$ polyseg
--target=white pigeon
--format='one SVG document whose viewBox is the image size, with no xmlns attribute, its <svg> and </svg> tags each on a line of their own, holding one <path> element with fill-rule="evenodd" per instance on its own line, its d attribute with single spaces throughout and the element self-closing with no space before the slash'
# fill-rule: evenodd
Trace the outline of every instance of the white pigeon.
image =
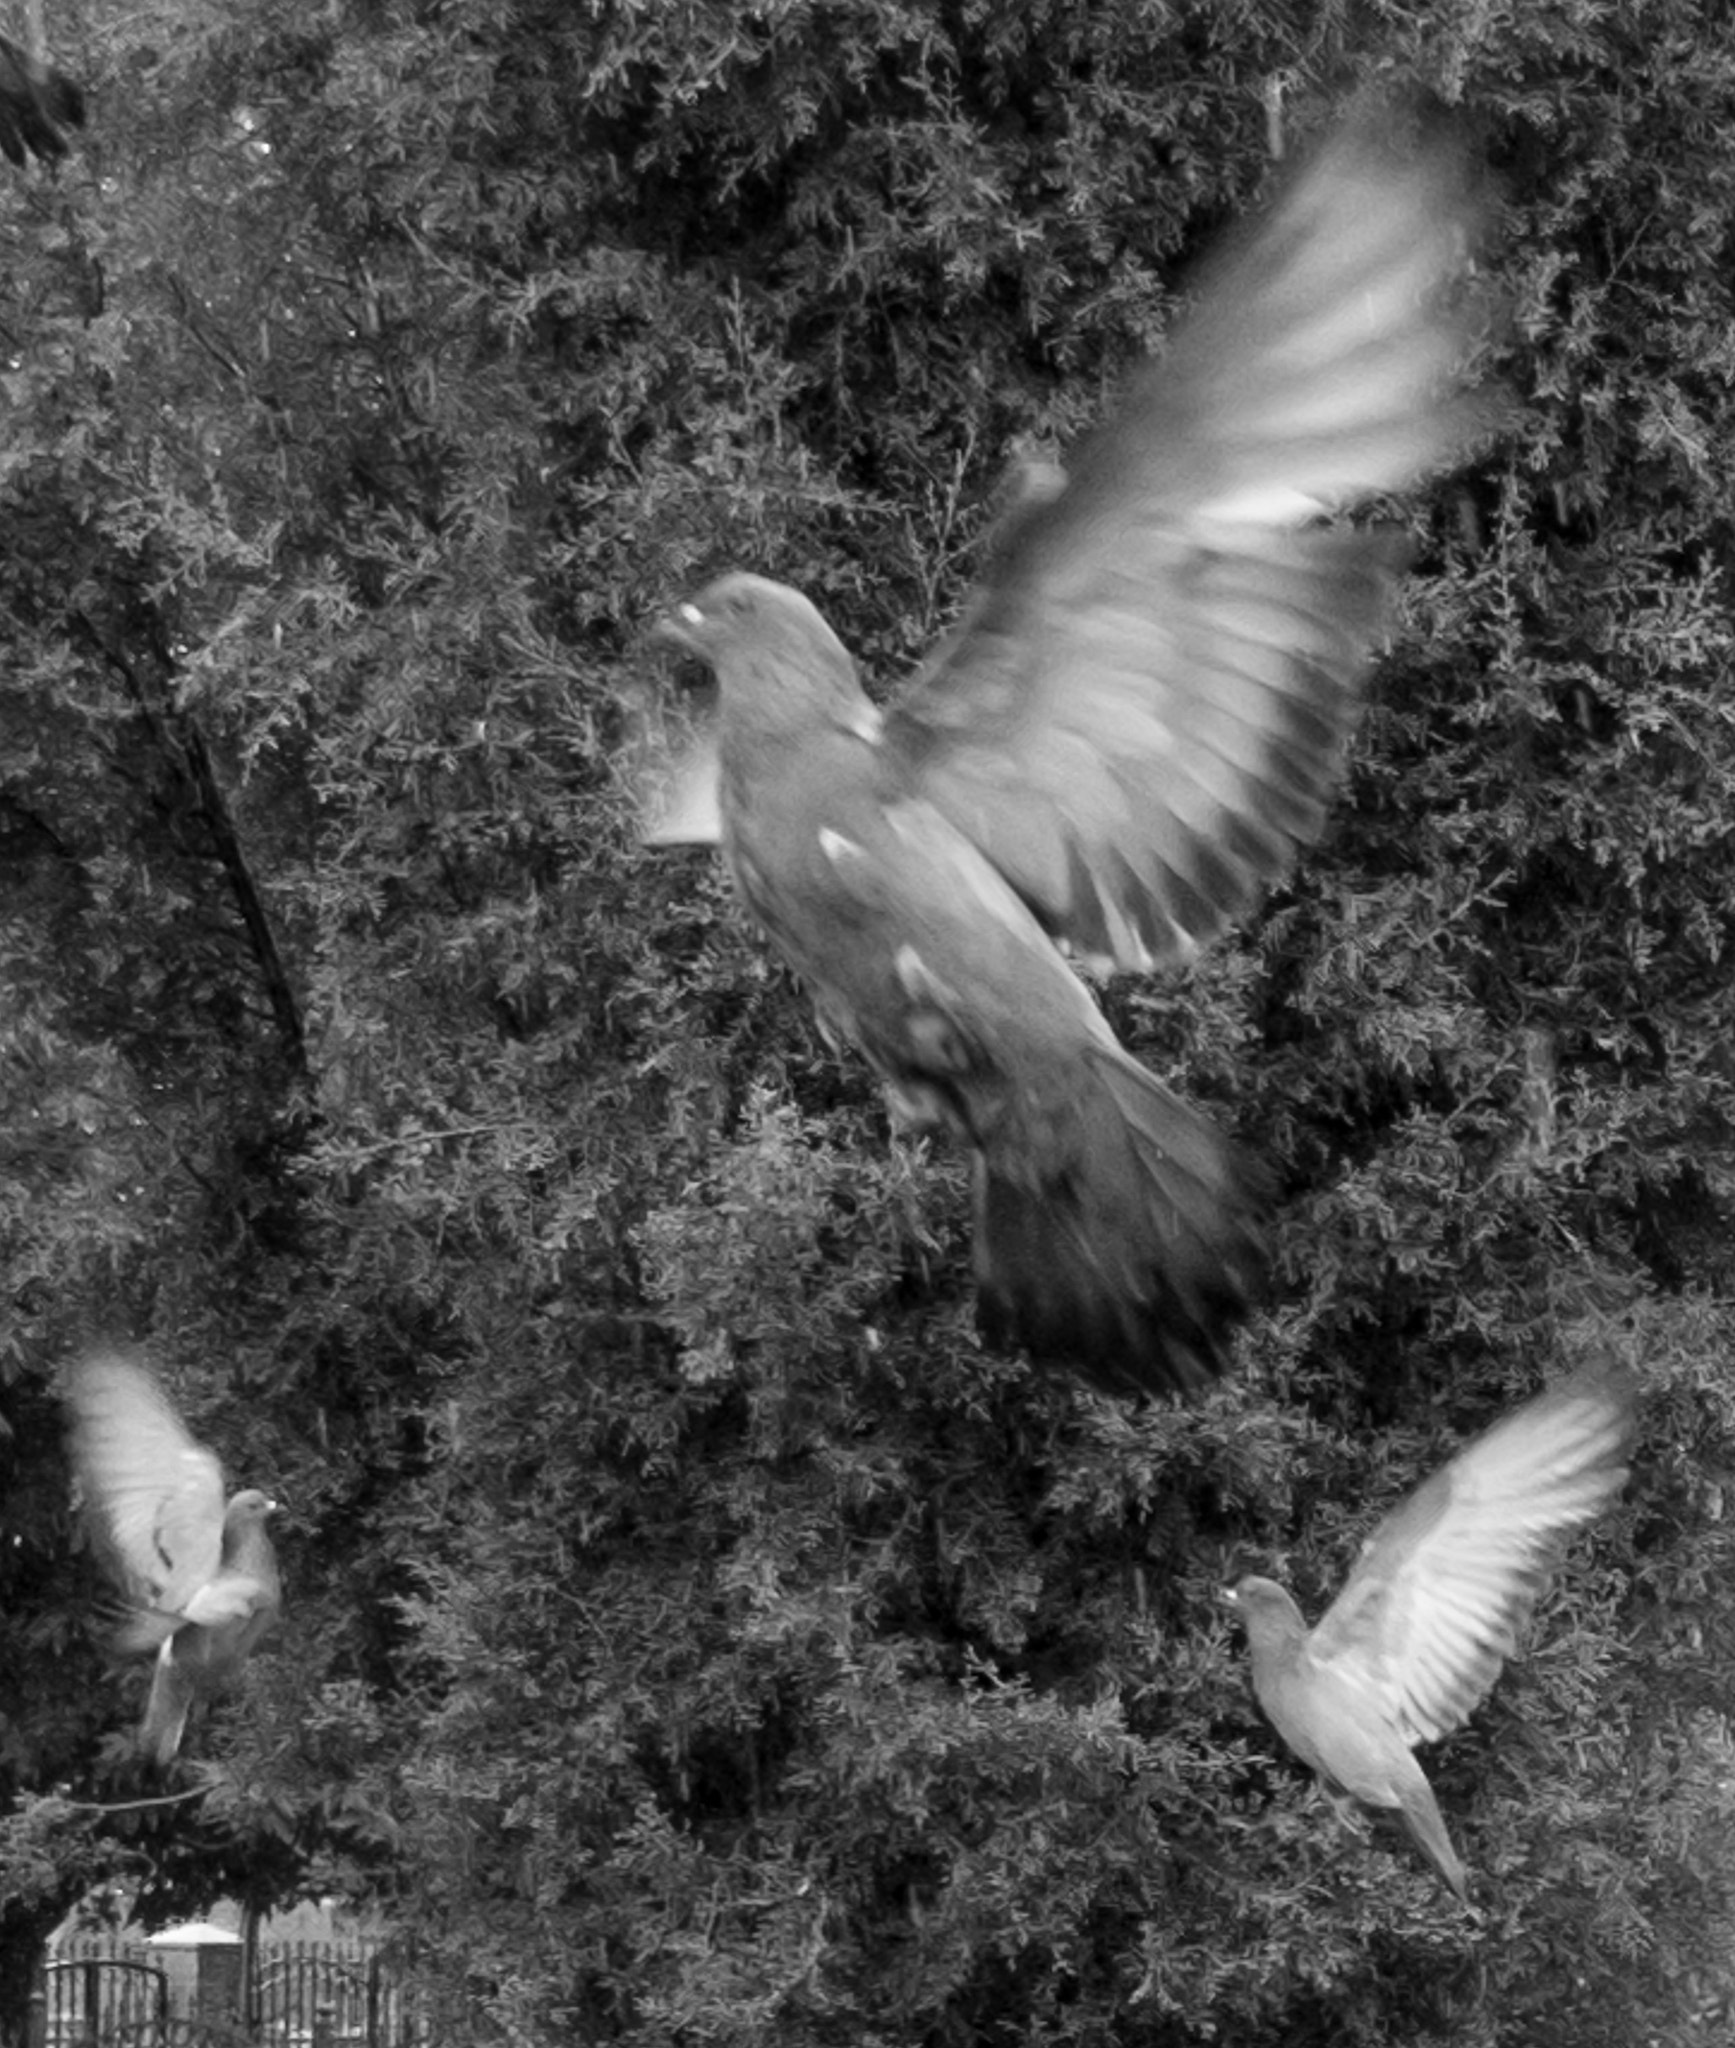
<svg viewBox="0 0 1735 2048">
<path fill-rule="evenodd" d="M 277 1504 L 258 1489 L 245 1489 L 225 1502 L 222 1469 L 215 1454 L 193 1438 L 148 1368 L 114 1352 L 101 1351 L 79 1358 L 66 1372 L 65 1395 L 72 1414 L 71 1454 L 87 1512 L 130 1612 L 114 1639 L 123 1655 L 155 1651 L 156 1662 L 139 1744 L 161 1767 L 170 1764 L 179 1749 L 190 1707 L 236 1671 L 274 1621 L 281 1605 L 281 1579 L 266 1524 Z"/>
<path fill-rule="evenodd" d="M 1370 1806 L 1398 1810 L 1424 1855 L 1460 1899 L 1468 1899 L 1468 1877 L 1413 1748 L 1455 1731 L 1492 1688 L 1570 1537 L 1604 1512 L 1624 1483 L 1634 1430 L 1635 1379 L 1627 1367 L 1612 1359 L 1595 1362 L 1508 1414 L 1420 1485 L 1372 1531 L 1337 1598 L 1311 1632 L 1289 1592 L 1269 1578 L 1247 1576 L 1225 1595 L 1244 1619 L 1250 1643 L 1254 1694 L 1289 1748 L 1329 1782 Z"/>
</svg>

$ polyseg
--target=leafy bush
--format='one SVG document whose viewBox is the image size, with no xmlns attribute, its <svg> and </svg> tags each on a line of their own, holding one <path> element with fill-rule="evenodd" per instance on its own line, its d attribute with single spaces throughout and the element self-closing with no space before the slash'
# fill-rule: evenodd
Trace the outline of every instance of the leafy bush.
<svg viewBox="0 0 1735 2048">
<path fill-rule="evenodd" d="M 268 1898 L 340 1884 L 384 1896 L 459 2039 L 789 2042 L 1689 2042 L 1727 2013 L 1730 1897 L 1731 998 L 1735 745 L 1728 707 L 1734 57 L 1696 0 L 1522 9 L 858 5 L 578 9 L 516 0 L 295 10 L 262 0 L 207 15 L 90 12 L 96 120 L 70 170 L 0 191 L 5 394 L 0 935 L 5 1579 L 6 1773 L 33 1888 L 0 1914 L 13 2000 L 37 1936 L 103 1859 L 165 1912 L 226 1881 Z M 1176 983 L 1116 982 L 1104 999 L 1147 1061 L 1227 1114 L 1284 1179 L 1279 1282 L 1228 1387 L 1193 1411 L 1125 1411 L 981 1351 L 970 1332 L 959 1163 L 892 1139 L 863 1072 L 820 1048 L 803 1000 L 740 927 L 706 858 L 637 850 L 616 768 L 646 620 L 715 568 L 750 565 L 808 588 L 887 687 L 957 603 L 1007 450 L 1073 432 L 1172 318 L 1192 258 L 1360 80 L 1414 76 L 1462 103 L 1501 184 L 1490 253 L 1512 311 L 1489 364 L 1517 401 L 1500 445 L 1408 510 L 1420 562 L 1329 840 L 1250 928 Z M 1317 1613 L 1374 1517 L 1472 1430 L 1609 1335 L 1642 1359 L 1651 1397 L 1627 1504 L 1574 1558 L 1494 1700 L 1428 1763 L 1486 1909 L 1466 1920 L 1383 1821 L 1352 1830 L 1262 1727 L 1214 1592 L 1242 1563 L 1277 1563 Z M 123 1689 L 90 1660 L 46 1385 L 57 1356 L 99 1325 L 148 1336 L 233 1468 L 288 1497 L 292 1611 L 236 1707 L 207 1726 L 202 1800 L 97 1823 L 33 1801 L 57 1781 L 124 1798 Z"/>
</svg>

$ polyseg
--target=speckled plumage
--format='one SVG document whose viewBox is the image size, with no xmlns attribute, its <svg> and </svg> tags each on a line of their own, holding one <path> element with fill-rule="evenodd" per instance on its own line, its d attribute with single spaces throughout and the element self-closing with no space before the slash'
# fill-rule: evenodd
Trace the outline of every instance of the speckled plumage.
<svg viewBox="0 0 1735 2048">
<path fill-rule="evenodd" d="M 907 1119 L 948 1129 L 976 1154 L 976 1272 L 984 1332 L 1117 1391 L 1195 1390 L 1220 1369 L 1227 1332 L 1263 1274 L 1262 1183 L 1227 1140 L 1120 1048 L 1060 948 L 1136 969 L 1182 960 L 1248 907 L 1321 826 L 1396 581 L 1400 553 L 1388 535 L 1297 518 L 1404 485 L 1461 450 L 1481 417 L 1454 381 L 1467 342 L 1464 316 L 1441 301 L 1466 254 L 1475 212 L 1455 146 L 1365 114 L 1337 136 L 1213 267 L 1162 357 L 1133 377 L 1112 417 L 1007 516 L 962 617 L 883 718 L 864 693 L 846 649 L 804 596 L 758 576 L 727 575 L 678 608 L 659 632 L 710 665 L 719 681 L 718 728 L 672 776 L 651 840 L 720 838 L 741 899 L 812 993 L 830 1035 L 861 1047 Z"/>
</svg>

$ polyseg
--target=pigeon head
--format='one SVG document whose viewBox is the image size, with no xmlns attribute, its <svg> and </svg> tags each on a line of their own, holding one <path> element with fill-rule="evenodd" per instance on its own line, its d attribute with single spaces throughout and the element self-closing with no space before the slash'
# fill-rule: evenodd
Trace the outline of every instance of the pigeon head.
<svg viewBox="0 0 1735 2048">
<path fill-rule="evenodd" d="M 696 657 L 714 671 L 721 694 L 725 728 L 807 729 L 829 713 L 854 726 L 870 713 L 860 688 L 853 660 L 815 606 L 794 588 L 739 571 L 717 579 L 658 622 L 652 639 Z"/>
<path fill-rule="evenodd" d="M 1272 1579 L 1248 1574 L 1223 1591 L 1223 1601 L 1240 1615 L 1251 1639 L 1259 1640 L 1305 1630 L 1303 1618 L 1288 1591 Z"/>
<path fill-rule="evenodd" d="M 238 1491 L 228 1503 L 225 1520 L 232 1525 L 238 1522 L 261 1523 L 280 1510 L 280 1503 L 260 1490 L 251 1488 Z"/>
</svg>

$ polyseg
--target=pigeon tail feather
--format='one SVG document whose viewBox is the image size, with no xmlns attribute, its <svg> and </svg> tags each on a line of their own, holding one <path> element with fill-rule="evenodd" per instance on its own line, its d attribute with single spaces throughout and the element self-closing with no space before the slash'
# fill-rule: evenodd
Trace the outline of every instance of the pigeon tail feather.
<svg viewBox="0 0 1735 2048">
<path fill-rule="evenodd" d="M 1112 1043 L 1086 1045 L 1071 1069 L 1067 1116 L 1049 1126 L 1049 1143 L 991 1145 L 977 1157 L 977 1245 L 980 1326 L 990 1344 L 1024 1343 L 1037 1363 L 1067 1366 L 1107 1393 L 1195 1393 L 1223 1371 L 1226 1336 L 1252 1296 L 1265 1261 L 1259 1220 L 1264 1194 L 1257 1177 L 1221 1134 Z"/>
<path fill-rule="evenodd" d="M 139 1732 L 139 1746 L 161 1769 L 170 1766 L 178 1752 L 196 1690 L 192 1671 L 175 1656 L 175 1637 L 165 1641 L 155 1663 L 146 1711 Z"/>
<path fill-rule="evenodd" d="M 1462 1903 L 1468 1904 L 1468 1878 L 1466 1868 L 1453 1846 L 1434 1794 L 1419 1766 L 1414 1775 L 1398 1788 L 1398 1806 L 1409 1833 L 1428 1862 Z"/>
</svg>

